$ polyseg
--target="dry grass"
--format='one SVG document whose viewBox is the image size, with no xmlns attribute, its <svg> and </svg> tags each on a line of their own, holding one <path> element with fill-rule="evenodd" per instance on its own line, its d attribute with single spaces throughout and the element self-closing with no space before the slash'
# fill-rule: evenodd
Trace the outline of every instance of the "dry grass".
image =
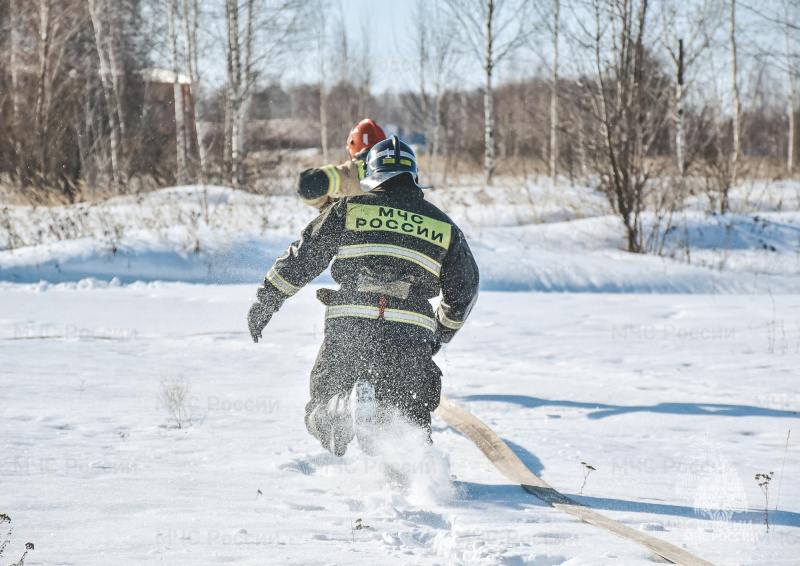
<svg viewBox="0 0 800 566">
<path fill-rule="evenodd" d="M 192 425 L 193 408 L 190 403 L 191 385 L 183 376 L 170 381 L 162 378 L 159 394 L 159 400 L 161 404 L 167 411 L 169 420 L 173 421 L 179 429 L 188 427 Z"/>
</svg>

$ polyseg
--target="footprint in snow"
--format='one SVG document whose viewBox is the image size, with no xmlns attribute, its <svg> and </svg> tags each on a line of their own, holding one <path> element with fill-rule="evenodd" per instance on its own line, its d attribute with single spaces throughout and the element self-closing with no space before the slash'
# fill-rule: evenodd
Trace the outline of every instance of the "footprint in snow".
<svg viewBox="0 0 800 566">
<path fill-rule="evenodd" d="M 291 461 L 276 465 L 278 469 L 302 473 L 304 475 L 312 475 L 320 468 L 328 467 L 334 465 L 343 465 L 342 460 L 327 453 L 310 456 L 308 455 L 292 459 Z"/>
<path fill-rule="evenodd" d="M 452 524 L 441 515 L 437 513 L 423 510 L 399 510 L 397 514 L 398 518 L 411 522 L 418 525 L 424 525 L 432 528 L 448 530 L 452 529 Z"/>
<path fill-rule="evenodd" d="M 310 475 L 314 473 L 315 469 L 309 462 L 303 459 L 295 459 L 293 461 L 277 465 L 278 469 L 290 471 L 294 472 L 298 472 L 304 475 Z"/>
<path fill-rule="evenodd" d="M 284 505 L 290 509 L 297 511 L 321 511 L 325 510 L 325 507 L 314 505 L 309 505 L 299 504 L 287 501 L 284 501 Z"/>
</svg>

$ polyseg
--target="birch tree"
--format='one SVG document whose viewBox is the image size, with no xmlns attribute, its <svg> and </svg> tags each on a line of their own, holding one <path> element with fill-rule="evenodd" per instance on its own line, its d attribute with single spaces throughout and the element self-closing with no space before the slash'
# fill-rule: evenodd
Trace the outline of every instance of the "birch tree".
<svg viewBox="0 0 800 566">
<path fill-rule="evenodd" d="M 496 66 L 522 45 L 526 35 L 528 0 L 446 0 L 455 18 L 459 23 L 466 43 L 474 56 L 480 62 L 484 75 L 484 161 L 485 183 L 491 184 L 495 169 L 495 128 L 493 94 L 493 77 Z"/>
<path fill-rule="evenodd" d="M 450 13 L 439 4 L 418 0 L 415 6 L 414 16 L 416 25 L 415 36 L 416 43 L 414 47 L 416 52 L 419 89 L 419 115 L 422 121 L 426 142 L 427 151 L 430 157 L 428 174 L 433 177 L 437 169 L 438 156 L 443 155 L 444 138 L 442 130 L 445 94 L 448 85 L 456 71 L 458 49 L 456 45 L 458 39 L 456 31 L 457 24 L 453 20 Z"/>
<path fill-rule="evenodd" d="M 361 26 L 360 41 L 358 51 L 358 91 L 357 114 L 356 120 L 360 120 L 370 115 L 372 111 L 371 102 L 371 89 L 374 67 L 374 59 L 372 50 L 373 38 L 372 30 L 370 23 L 365 14 L 362 14 L 360 25 Z"/>
<path fill-rule="evenodd" d="M 337 100 L 331 113 L 326 115 L 331 122 L 333 134 L 344 129 L 348 130 L 362 117 L 358 115 L 360 111 L 360 95 L 354 77 L 360 73 L 358 66 L 358 54 L 354 52 L 359 46 L 350 40 L 353 28 L 354 15 L 347 12 L 343 3 L 339 1 L 331 41 L 331 46 L 335 63 L 335 71 L 331 86 L 338 91 L 339 100 Z M 334 141 L 335 145 L 340 143 L 339 139 Z"/>
<path fill-rule="evenodd" d="M 327 48 L 328 50 L 327 22 L 327 18 L 313 18 L 316 54 L 315 54 L 317 71 L 319 98 L 320 138 L 323 162 L 329 164 L 328 133 L 327 100 L 327 71 L 328 59 Z M 324 0 L 316 0 L 314 7 L 319 14 L 325 13 L 329 7 L 328 3 Z"/>
<path fill-rule="evenodd" d="M 177 173 L 176 177 L 178 185 L 187 185 L 188 179 L 186 167 L 187 153 L 187 140 L 184 116 L 183 97 L 178 62 L 177 39 L 177 31 L 175 25 L 175 11 L 174 0 L 166 0 L 166 7 L 168 22 L 168 30 L 170 45 L 170 51 L 173 80 L 174 109 L 176 132 Z"/>
<path fill-rule="evenodd" d="M 34 128 L 36 136 L 38 175 L 40 180 L 45 180 L 53 171 L 51 160 L 51 150 L 56 149 L 64 133 L 63 120 L 58 120 L 54 115 L 54 102 L 58 105 L 58 99 L 69 86 L 70 80 L 65 72 L 66 62 L 66 52 L 85 22 L 80 4 L 75 0 L 71 0 L 54 4 L 53 0 L 38 0 L 38 65 Z"/>
<path fill-rule="evenodd" d="M 731 71 L 731 77 L 733 97 L 732 114 L 733 146 L 731 155 L 730 180 L 729 187 L 735 186 L 737 179 L 738 160 L 740 151 L 740 97 L 738 81 L 738 65 L 735 16 L 736 12 L 736 0 L 730 0 L 730 40 L 731 60 L 732 64 Z M 723 192 L 720 212 L 724 214 L 728 211 L 729 206 L 728 195 L 728 190 Z"/>
<path fill-rule="evenodd" d="M 714 35 L 721 19 L 719 13 L 715 9 L 716 1 L 703 0 L 699 5 L 695 3 L 688 4 L 674 0 L 664 0 L 662 4 L 664 39 L 667 51 L 675 67 L 675 90 L 674 109 L 675 131 L 675 152 L 676 162 L 680 176 L 685 177 L 687 166 L 694 158 L 688 150 L 686 142 L 685 104 L 688 88 L 686 79 L 699 59 L 709 47 L 710 37 Z"/>
<path fill-rule="evenodd" d="M 248 94 L 250 74 L 250 60 L 252 41 L 252 17 L 254 0 L 246 0 L 247 14 L 244 44 L 240 38 L 239 19 L 239 5 L 238 0 L 226 0 L 226 13 L 228 52 L 228 94 L 230 102 L 230 114 L 231 181 L 234 186 L 241 188 L 244 184 L 243 157 L 243 143 L 244 139 L 243 122 L 246 100 Z"/>
<path fill-rule="evenodd" d="M 445 110 L 445 96 L 447 88 L 457 70 L 460 53 L 457 48 L 457 40 L 454 23 L 447 13 L 437 3 L 431 18 L 432 24 L 437 31 L 431 39 L 431 63 L 433 76 L 434 100 L 433 125 L 433 140 L 430 152 L 431 156 L 431 170 L 433 174 L 437 170 L 437 158 L 446 154 L 445 147 L 445 137 L 443 133 L 443 121 Z"/>
<path fill-rule="evenodd" d="M 795 111 L 795 100 L 796 96 L 795 85 L 795 68 L 791 37 L 792 28 L 789 8 L 787 0 L 781 0 L 783 15 L 783 28 L 784 38 L 785 60 L 787 79 L 788 101 L 787 105 L 788 109 L 788 132 L 787 165 L 787 172 L 790 177 L 793 173 L 795 153 L 795 148 L 794 144 L 796 136 Z"/>
<path fill-rule="evenodd" d="M 558 42 L 559 28 L 560 0 L 554 0 L 553 28 L 552 35 L 552 47 L 553 53 L 551 81 L 550 130 L 550 160 L 549 167 L 552 187 L 557 185 L 558 139 L 558 105 L 559 95 L 558 82 L 559 78 L 558 69 L 558 59 L 559 53 Z"/>
<path fill-rule="evenodd" d="M 113 184 L 117 187 L 121 187 L 123 180 L 120 155 L 121 151 L 120 130 L 118 117 L 122 114 L 119 107 L 120 102 L 115 95 L 115 90 L 112 82 L 108 50 L 108 35 L 106 22 L 107 0 L 88 0 L 95 38 L 95 42 L 99 63 L 99 71 L 109 124 L 110 136 L 111 170 Z"/>
<path fill-rule="evenodd" d="M 424 0 L 417 0 L 415 7 L 416 30 L 417 50 L 420 110 L 426 142 L 427 145 L 430 135 L 430 126 L 428 102 L 428 96 L 426 89 L 428 65 L 430 57 L 429 49 L 428 45 L 430 41 L 431 30 L 428 24 L 429 18 L 429 14 L 427 8 L 430 5 Z"/>
<path fill-rule="evenodd" d="M 283 56 L 292 46 L 291 41 L 298 30 L 298 22 L 309 4 L 302 0 L 244 0 L 243 7 L 238 0 L 226 0 L 225 10 L 226 30 L 227 84 L 228 111 L 226 117 L 230 124 L 230 132 L 227 137 L 230 144 L 230 178 L 235 187 L 245 186 L 244 160 L 247 153 L 245 130 L 245 120 L 248 106 L 259 73 L 269 70 L 275 71 Z"/>
<path fill-rule="evenodd" d="M 39 66 L 35 116 L 35 126 L 38 137 L 40 174 L 46 174 L 47 169 L 46 156 L 47 158 L 46 140 L 47 130 L 44 115 L 45 97 L 48 96 L 47 87 L 48 65 L 50 57 L 50 49 L 52 38 L 51 0 L 39 0 L 38 4 L 39 10 L 39 36 L 38 46 Z"/>
<path fill-rule="evenodd" d="M 20 83 L 19 76 L 20 32 L 19 28 L 20 12 L 19 0 L 9 0 L 10 50 L 12 118 L 10 128 L 12 134 L 15 160 L 15 178 L 18 186 L 22 186 L 21 180 L 22 164 L 24 163 L 20 127 Z"/>
<path fill-rule="evenodd" d="M 116 2 L 112 3 L 113 10 L 106 2 L 106 15 L 108 31 L 105 37 L 106 45 L 111 76 L 111 82 L 114 93 L 114 97 L 117 102 L 116 107 L 117 116 L 121 137 L 124 143 L 126 132 L 126 123 L 124 110 L 122 101 L 124 96 L 124 73 L 119 55 L 118 43 L 119 39 L 119 25 L 118 21 L 120 9 Z"/>
<path fill-rule="evenodd" d="M 186 0 L 182 0 L 182 7 L 184 39 L 184 66 L 189 79 L 188 89 L 190 93 L 192 116 L 195 127 L 196 141 L 200 162 L 200 179 L 204 184 L 207 174 L 207 151 L 204 141 L 204 132 L 198 119 L 197 108 L 197 99 L 200 92 L 201 73 L 198 61 L 198 50 L 197 35 L 199 24 L 199 9 L 198 0 Z"/>
</svg>

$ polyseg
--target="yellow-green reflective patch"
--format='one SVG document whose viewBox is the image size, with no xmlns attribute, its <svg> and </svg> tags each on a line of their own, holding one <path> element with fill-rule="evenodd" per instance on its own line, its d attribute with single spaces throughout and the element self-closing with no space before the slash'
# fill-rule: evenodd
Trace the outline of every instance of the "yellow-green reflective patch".
<svg viewBox="0 0 800 566">
<path fill-rule="evenodd" d="M 413 236 L 447 249 L 450 245 L 452 228 L 450 224 L 421 215 L 390 207 L 364 204 L 348 203 L 346 229 L 354 231 L 386 231 Z"/>
</svg>

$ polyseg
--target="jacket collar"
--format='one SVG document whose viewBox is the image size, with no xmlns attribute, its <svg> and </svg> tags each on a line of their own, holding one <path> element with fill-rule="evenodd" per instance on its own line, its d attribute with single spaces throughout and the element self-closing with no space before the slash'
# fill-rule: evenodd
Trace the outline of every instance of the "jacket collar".
<svg viewBox="0 0 800 566">
<path fill-rule="evenodd" d="M 396 177 L 388 180 L 377 187 L 370 191 L 370 193 L 402 198 L 412 200 L 424 199 L 423 191 L 410 179 L 406 180 L 404 174 L 401 178 Z"/>
</svg>

